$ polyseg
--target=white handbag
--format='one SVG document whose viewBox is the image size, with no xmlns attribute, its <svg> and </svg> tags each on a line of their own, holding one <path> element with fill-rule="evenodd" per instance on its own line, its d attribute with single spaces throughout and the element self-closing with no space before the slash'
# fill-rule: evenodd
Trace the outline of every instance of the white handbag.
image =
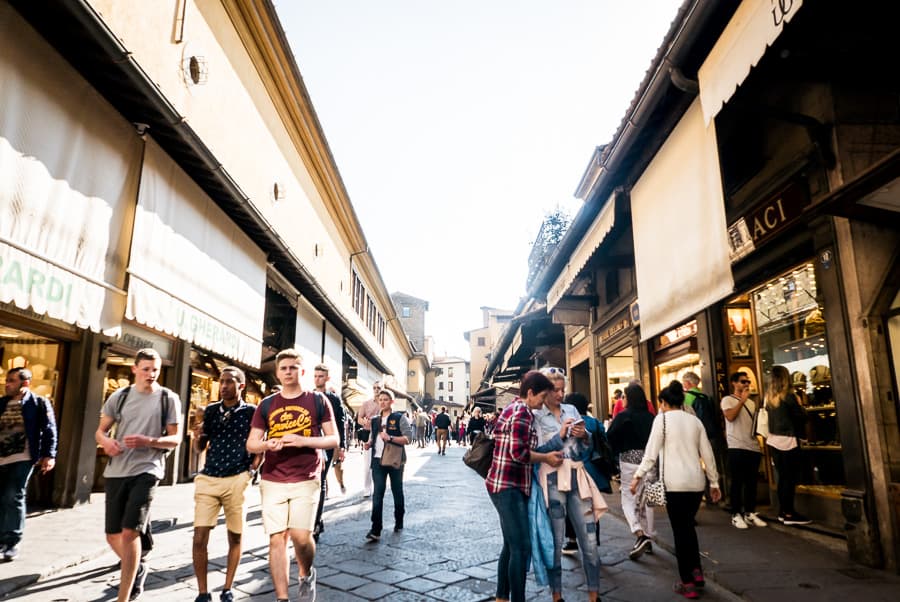
<svg viewBox="0 0 900 602">
<path fill-rule="evenodd" d="M 755 414 L 753 424 L 753 435 L 759 435 L 765 438 L 768 438 L 770 434 L 769 427 L 769 418 L 767 410 L 764 403 L 761 403 Z"/>
</svg>

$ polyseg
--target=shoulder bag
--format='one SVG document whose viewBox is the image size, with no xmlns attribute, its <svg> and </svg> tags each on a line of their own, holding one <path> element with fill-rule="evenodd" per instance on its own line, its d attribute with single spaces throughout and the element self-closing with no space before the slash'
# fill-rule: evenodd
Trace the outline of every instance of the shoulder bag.
<svg viewBox="0 0 900 602">
<path fill-rule="evenodd" d="M 463 462 L 469 467 L 474 470 L 483 478 L 487 477 L 493 459 L 494 441 L 493 437 L 481 431 L 475 438 L 471 446 L 466 452 L 463 458 Z"/>
<path fill-rule="evenodd" d="M 666 418 L 664 413 L 663 418 L 663 439 L 660 447 L 659 478 L 655 481 L 646 483 L 644 487 L 643 498 L 646 505 L 652 507 L 662 507 L 666 505 L 666 494 L 663 471 L 664 467 L 664 454 L 666 430 Z"/>
<path fill-rule="evenodd" d="M 770 434 L 769 427 L 769 419 L 768 412 L 765 406 L 765 402 L 761 401 L 754 415 L 752 430 L 752 435 L 759 435 L 764 438 L 768 438 Z"/>
<path fill-rule="evenodd" d="M 380 460 L 380 465 L 385 468 L 400 468 L 403 464 L 403 445 L 397 444 L 386 440 Z M 399 422 L 399 413 L 393 413 L 387 419 L 395 418 Z M 386 425 L 378 425 L 386 430 Z"/>
</svg>

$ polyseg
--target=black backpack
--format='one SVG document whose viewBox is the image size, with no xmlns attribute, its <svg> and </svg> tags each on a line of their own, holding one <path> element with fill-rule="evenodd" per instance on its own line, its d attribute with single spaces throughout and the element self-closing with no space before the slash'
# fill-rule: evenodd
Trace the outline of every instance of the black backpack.
<svg viewBox="0 0 900 602">
<path fill-rule="evenodd" d="M 715 405 L 709 396 L 701 392 L 692 392 L 694 399 L 692 407 L 696 416 L 700 420 L 704 427 L 708 438 L 711 442 L 721 439 L 723 431 L 721 422 Z"/>
</svg>

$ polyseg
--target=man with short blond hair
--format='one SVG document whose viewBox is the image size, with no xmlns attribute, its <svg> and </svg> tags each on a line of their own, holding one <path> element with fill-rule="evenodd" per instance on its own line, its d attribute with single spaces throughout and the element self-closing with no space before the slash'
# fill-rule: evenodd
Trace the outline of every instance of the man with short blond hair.
<svg viewBox="0 0 900 602">
<path fill-rule="evenodd" d="M 247 449 L 250 453 L 265 453 L 260 486 L 264 529 L 269 536 L 269 566 L 277 601 L 287 601 L 289 580 L 287 546 L 289 539 L 293 544 L 299 571 L 299 602 L 313 602 L 316 598 L 316 572 L 313 565 L 317 545 L 312 535 L 315 525 L 324 459 L 319 451 L 339 446 L 339 436 L 330 405 L 317 392 L 304 392 L 301 381 L 304 372 L 300 353 L 292 348 L 278 353 L 275 360 L 277 378 L 283 387 L 282 391 L 263 400 L 254 413 Z"/>
</svg>

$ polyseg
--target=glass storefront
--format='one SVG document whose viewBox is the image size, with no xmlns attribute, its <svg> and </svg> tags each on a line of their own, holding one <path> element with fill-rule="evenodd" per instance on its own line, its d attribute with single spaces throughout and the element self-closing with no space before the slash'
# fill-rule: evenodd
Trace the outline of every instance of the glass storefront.
<svg viewBox="0 0 900 602">
<path fill-rule="evenodd" d="M 657 394 L 674 380 L 682 380 L 683 375 L 687 372 L 693 372 L 702 378 L 703 374 L 697 340 L 697 322 L 693 320 L 689 322 L 664 333 L 655 339 L 654 368 Z"/>
<path fill-rule="evenodd" d="M 5 382 L 6 374 L 11 368 L 27 368 L 32 372 L 31 391 L 50 400 L 57 420 L 57 427 L 60 428 L 63 374 L 66 346 L 59 341 L 17 328 L 0 324 L 0 382 Z M 53 478 L 55 470 L 43 476 L 36 471 L 30 480 L 27 493 L 29 503 L 47 507 L 52 507 Z"/>
<path fill-rule="evenodd" d="M 757 401 L 763 398 L 766 378 L 774 365 L 783 365 L 791 374 L 794 393 L 809 416 L 802 443 L 805 465 L 802 483 L 807 490 L 826 489 L 845 483 L 835 400 L 831 386 L 830 365 L 821 292 L 817 289 L 813 262 L 802 264 L 748 292 L 728 301 L 725 308 L 729 359 L 728 374 L 742 369 L 751 377 L 751 398 Z"/>
<path fill-rule="evenodd" d="M 632 347 L 629 346 L 618 351 L 614 354 L 606 357 L 607 393 L 607 398 L 612 405 L 616 389 L 623 391 L 629 382 L 635 378 L 634 369 L 634 353 Z M 610 407 L 610 414 L 613 408 Z"/>
</svg>

